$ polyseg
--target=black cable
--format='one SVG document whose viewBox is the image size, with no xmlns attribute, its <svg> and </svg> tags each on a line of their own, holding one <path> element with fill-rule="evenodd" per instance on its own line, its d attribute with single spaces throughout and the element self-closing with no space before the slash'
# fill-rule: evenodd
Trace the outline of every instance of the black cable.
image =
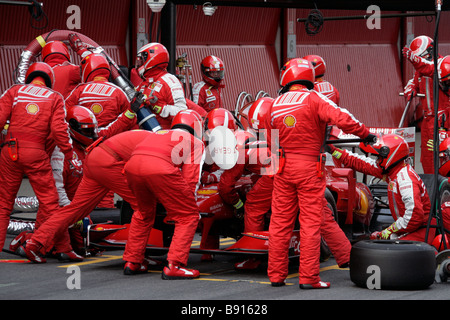
<svg viewBox="0 0 450 320">
<path fill-rule="evenodd" d="M 442 240 L 444 243 L 444 247 L 446 250 L 446 243 L 444 235 L 443 225 L 441 217 L 440 194 L 438 177 L 439 163 L 439 142 L 440 140 L 438 130 L 438 116 L 439 94 L 438 60 L 438 33 L 441 9 L 440 1 L 438 0 L 436 10 L 436 19 L 433 50 L 434 69 L 433 82 L 433 93 L 434 115 L 435 115 L 434 122 L 434 133 L 433 137 L 434 143 L 433 151 L 434 169 L 434 180 L 435 186 L 431 201 L 431 211 L 429 215 L 425 238 L 425 242 L 428 242 L 429 230 L 432 217 L 436 217 L 437 223 L 437 228 L 442 235 Z"/>
<path fill-rule="evenodd" d="M 313 9 L 309 13 L 305 22 L 305 30 L 308 35 L 313 35 L 317 34 L 322 30 L 324 21 L 322 13 L 317 9 Z"/>
<path fill-rule="evenodd" d="M 48 25 L 48 18 L 47 16 L 43 10 L 41 4 L 39 3 L 35 0 L 30 0 L 28 1 L 32 4 L 28 7 L 31 17 L 31 26 L 36 29 L 43 29 L 47 27 Z M 41 19 L 45 19 L 45 23 L 43 27 L 38 27 L 35 25 L 33 25 L 33 21 L 32 20 L 39 22 L 43 20 Z"/>
</svg>

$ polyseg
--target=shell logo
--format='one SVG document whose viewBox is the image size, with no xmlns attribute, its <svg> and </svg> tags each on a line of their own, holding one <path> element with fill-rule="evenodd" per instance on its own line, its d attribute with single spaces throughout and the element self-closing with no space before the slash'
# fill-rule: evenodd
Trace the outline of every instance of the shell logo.
<svg viewBox="0 0 450 320">
<path fill-rule="evenodd" d="M 26 110 L 28 114 L 35 115 L 39 112 L 39 108 L 38 105 L 34 104 L 35 103 L 31 103 L 26 106 Z"/>
<path fill-rule="evenodd" d="M 90 108 L 92 112 L 96 115 L 100 114 L 103 110 L 103 109 L 102 105 L 98 104 L 94 104 L 90 106 L 92 107 Z"/>
<path fill-rule="evenodd" d="M 296 118 L 294 116 L 290 115 L 286 115 L 283 120 L 284 123 L 286 127 L 291 128 L 295 126 L 296 122 Z"/>
</svg>

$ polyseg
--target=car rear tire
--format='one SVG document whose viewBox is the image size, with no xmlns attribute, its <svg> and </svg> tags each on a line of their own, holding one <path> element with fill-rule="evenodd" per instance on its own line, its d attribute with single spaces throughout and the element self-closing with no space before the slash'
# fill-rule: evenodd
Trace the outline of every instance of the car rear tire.
<svg viewBox="0 0 450 320">
<path fill-rule="evenodd" d="M 403 290 L 424 289 L 429 287 L 434 281 L 436 268 L 435 253 L 435 249 L 431 246 L 423 242 L 399 240 L 365 240 L 357 242 L 352 248 L 350 259 L 350 280 L 358 286 L 373 289 L 398 289 Z"/>
</svg>

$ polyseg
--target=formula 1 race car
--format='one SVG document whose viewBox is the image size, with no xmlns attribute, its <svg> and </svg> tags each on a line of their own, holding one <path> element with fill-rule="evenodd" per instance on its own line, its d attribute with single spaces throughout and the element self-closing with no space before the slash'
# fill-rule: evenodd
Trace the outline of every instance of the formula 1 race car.
<svg viewBox="0 0 450 320">
<path fill-rule="evenodd" d="M 197 192 L 197 200 L 201 217 L 197 231 L 202 239 L 191 246 L 191 253 L 224 254 L 251 256 L 266 256 L 268 252 L 268 242 L 269 236 L 268 231 L 248 232 L 243 233 L 244 225 L 243 219 L 236 216 L 233 207 L 224 203 L 219 193 L 217 184 L 203 185 Z M 374 211 L 373 199 L 368 187 L 361 183 L 357 183 L 353 175 L 353 170 L 344 168 L 327 168 L 327 184 L 326 197 L 329 206 L 337 220 L 342 220 L 343 230 L 348 229 L 349 235 L 352 239 L 368 237 L 370 221 Z M 87 247 L 92 247 L 103 250 L 111 250 L 124 249 L 127 241 L 129 224 L 97 223 L 88 226 L 86 238 Z M 147 255 L 157 255 L 167 253 L 173 232 L 173 225 L 167 218 L 163 208 L 159 208 L 153 228 L 148 239 L 146 251 Z M 292 234 L 289 248 L 290 258 L 297 257 L 299 253 L 299 231 L 297 227 Z M 236 186 L 243 199 L 252 185 L 251 177 L 242 177 Z M 219 237 L 228 239 L 225 245 L 212 249 L 206 247 L 206 240 L 211 237 Z M 322 244 L 323 255 L 327 254 L 326 244 Z M 267 224 L 271 216 L 268 211 L 266 218 Z M 348 205 L 352 205 L 351 210 L 346 209 Z M 122 222 L 128 219 L 122 217 Z M 335 202 L 335 196 L 339 201 Z"/>
</svg>

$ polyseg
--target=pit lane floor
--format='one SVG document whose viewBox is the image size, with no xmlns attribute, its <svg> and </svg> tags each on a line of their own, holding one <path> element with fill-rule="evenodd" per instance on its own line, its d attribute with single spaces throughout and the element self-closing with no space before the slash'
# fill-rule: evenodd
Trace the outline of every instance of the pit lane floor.
<svg viewBox="0 0 450 320">
<path fill-rule="evenodd" d="M 223 306 L 224 301 L 230 304 L 275 302 L 276 311 L 280 313 L 279 302 L 282 308 L 298 307 L 299 301 L 306 301 L 306 306 L 317 300 L 345 300 L 354 309 L 353 301 L 406 300 L 442 301 L 450 299 L 450 283 L 435 283 L 425 290 L 411 291 L 383 290 L 369 289 L 357 287 L 350 279 L 349 269 L 339 269 L 333 258 L 321 264 L 321 279 L 331 282 L 331 288 L 324 290 L 300 290 L 298 286 L 298 265 L 292 262 L 286 287 L 271 287 L 264 266 L 255 272 L 239 272 L 234 270 L 234 263 L 243 259 L 232 256 L 216 256 L 214 262 L 200 262 L 201 254 L 190 254 L 189 267 L 200 269 L 201 277 L 194 280 L 161 280 L 162 267 L 154 267 L 146 274 L 131 276 L 123 275 L 122 251 L 107 251 L 101 256 L 89 258 L 78 264 L 60 263 L 55 259 L 48 259 L 46 264 L 33 264 L 18 256 L 0 251 L 0 300 L 22 300 L 141 300 L 157 307 L 164 301 L 178 301 L 173 308 L 165 308 L 165 313 L 172 311 L 174 316 L 181 316 L 183 309 L 195 300 L 197 306 L 206 305 L 207 301 Z M 24 183 L 18 195 L 27 195 L 32 194 L 28 185 Z M 420 132 L 416 138 L 416 154 L 420 149 Z M 8 234 L 5 244 L 6 250 L 14 236 Z M 417 172 L 421 173 L 420 161 L 416 161 Z M 333 310 L 317 310 L 329 315 Z M 223 239 L 222 245 L 228 245 L 229 239 Z M 269 309 L 269 315 L 273 316 L 274 311 Z M 152 258 L 164 260 L 164 256 Z M 368 315 L 365 309 L 364 318 Z M 74 278 L 79 275 L 78 281 Z"/>
<path fill-rule="evenodd" d="M 234 270 L 234 263 L 243 259 L 238 257 L 219 255 L 211 262 L 200 262 L 201 254 L 190 254 L 189 267 L 196 268 L 201 272 L 200 278 L 192 280 L 161 280 L 162 266 L 152 267 L 147 274 L 128 276 L 123 275 L 122 251 L 108 251 L 99 256 L 88 258 L 79 263 L 61 263 L 50 257 L 45 264 L 34 264 L 18 256 L 5 252 L 0 252 L 0 300 L 150 300 L 154 301 L 171 300 L 179 300 L 172 312 L 181 312 L 181 307 L 187 307 L 188 302 L 225 301 L 229 303 L 250 303 L 255 304 L 272 301 L 319 300 L 448 300 L 450 296 L 450 283 L 435 283 L 427 289 L 414 291 L 380 290 L 356 287 L 350 279 L 349 269 L 339 269 L 333 258 L 321 264 L 321 279 L 331 282 L 331 288 L 324 290 L 300 290 L 298 286 L 298 266 L 292 262 L 286 286 L 280 287 L 271 287 L 266 272 L 266 264 L 256 271 L 248 272 L 241 272 Z M 5 249 L 13 237 L 8 234 Z M 226 246 L 230 239 L 224 239 L 222 244 Z M 165 256 L 152 257 L 164 261 Z M 194 244 L 200 239 L 195 239 Z"/>
</svg>

